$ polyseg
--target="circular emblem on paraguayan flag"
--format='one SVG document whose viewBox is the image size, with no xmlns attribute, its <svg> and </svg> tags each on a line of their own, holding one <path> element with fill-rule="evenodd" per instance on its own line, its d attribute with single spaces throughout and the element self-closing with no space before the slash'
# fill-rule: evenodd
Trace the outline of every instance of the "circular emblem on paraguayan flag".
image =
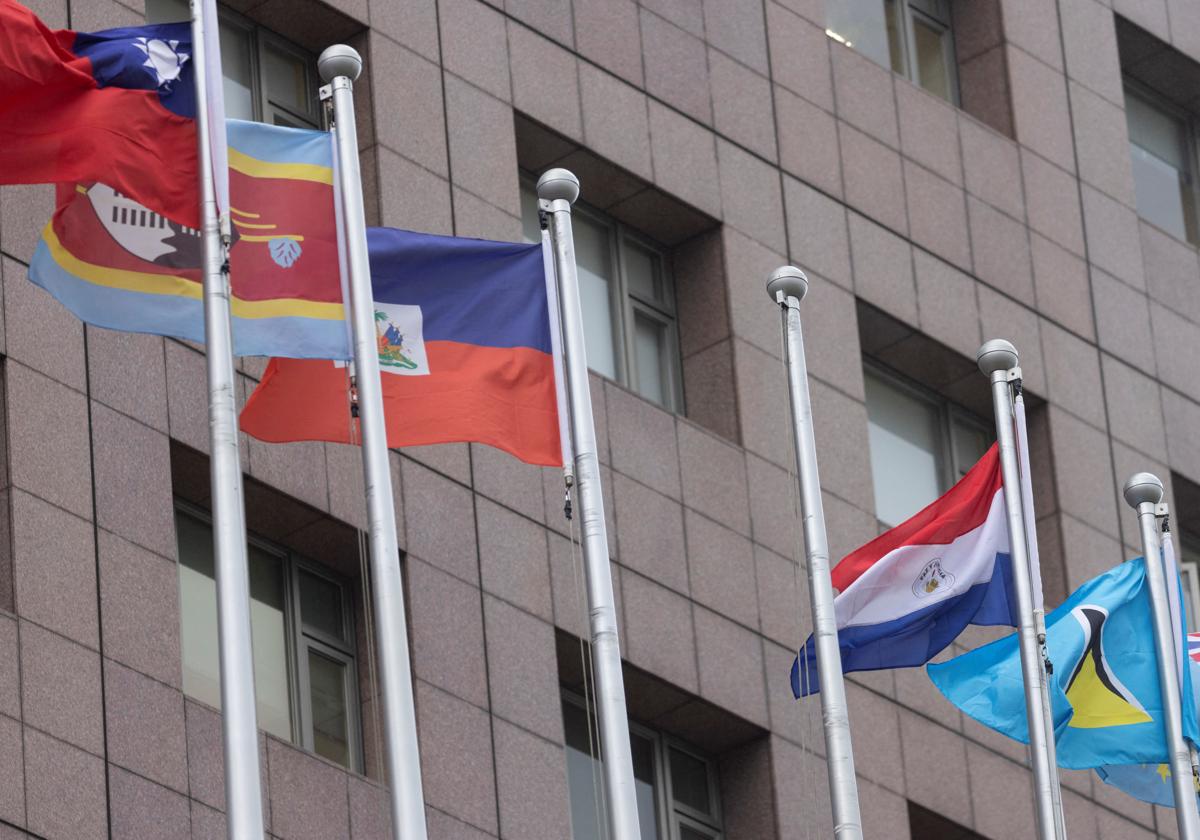
<svg viewBox="0 0 1200 840">
<path fill-rule="evenodd" d="M 954 575 L 943 569 L 941 563 L 941 558 L 935 558 L 926 564 L 918 575 L 912 586 L 912 592 L 918 599 L 947 593 L 952 589 L 955 579 Z"/>
</svg>

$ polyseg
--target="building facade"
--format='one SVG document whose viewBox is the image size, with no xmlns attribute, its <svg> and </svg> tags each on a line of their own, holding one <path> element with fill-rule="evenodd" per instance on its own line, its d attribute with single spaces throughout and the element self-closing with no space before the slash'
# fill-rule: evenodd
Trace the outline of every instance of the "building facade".
<svg viewBox="0 0 1200 840">
<path fill-rule="evenodd" d="M 813 287 L 802 305 L 827 524 L 835 560 L 942 493 L 993 440 L 988 388 L 973 359 L 982 340 L 1005 336 L 1018 347 L 1030 411 L 1038 531 L 1049 602 L 1139 550 L 1136 523 L 1119 490 L 1130 473 L 1148 469 L 1163 478 L 1186 560 L 1200 550 L 1200 305 L 1196 126 L 1200 108 L 1200 4 L 1178 0 L 231 0 L 221 14 L 230 115 L 319 127 L 315 55 L 332 42 L 352 43 L 366 60 L 356 92 L 368 218 L 375 224 L 509 241 L 537 235 L 532 183 L 549 166 L 568 166 L 583 182 L 575 229 L 644 838 L 776 840 L 832 836 L 818 704 L 792 700 L 787 672 L 809 626 L 777 310 L 763 292 L 767 272 L 790 261 L 808 271 Z M 0 188 L 4 428 L 0 537 L 0 838 L 224 838 L 203 347 L 85 327 L 25 277 L 53 190 Z M 559 471 L 528 467 L 488 447 L 456 445 L 392 453 L 429 831 L 438 840 L 601 838 L 587 701 L 586 612 Z M 363 485 L 358 451 L 342 445 L 244 443 L 264 799 L 270 835 L 283 840 L 386 837 L 387 814 L 376 736 L 376 678 L 363 574 Z M 865 831 L 869 838 L 1032 837 L 1031 779 L 1023 748 L 962 717 L 914 670 L 852 674 L 847 685 Z M 1072 837 L 1175 837 L 1173 813 L 1134 801 L 1085 772 L 1063 772 L 1064 808 Z M 48 25 L 85 31 L 184 16 L 178 0 L 36 0 L 30 4 Z M 264 369 L 260 359 L 238 362 L 243 399 Z M 947 655 L 998 635 L 973 629 Z"/>
</svg>

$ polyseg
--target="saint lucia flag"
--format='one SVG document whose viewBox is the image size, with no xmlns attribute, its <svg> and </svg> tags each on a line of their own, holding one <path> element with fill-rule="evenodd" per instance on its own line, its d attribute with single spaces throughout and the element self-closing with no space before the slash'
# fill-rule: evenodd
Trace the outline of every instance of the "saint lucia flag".
<svg viewBox="0 0 1200 840">
<path fill-rule="evenodd" d="M 1105 782 L 1142 801 L 1174 808 L 1175 803 L 1169 763 L 1159 763 L 1128 765 L 1109 765 L 1096 768 L 1097 775 Z M 1200 679 L 1200 633 L 1187 634 L 1187 653 L 1186 668 L 1190 671 L 1193 689 Z M 1193 708 L 1191 713 L 1193 718 L 1200 720 L 1200 708 Z"/>
<path fill-rule="evenodd" d="M 1048 683 L 1059 766 L 1079 770 L 1113 764 L 1160 763 L 1168 760 L 1161 694 L 1159 689 L 1150 600 L 1142 557 L 1122 564 L 1084 584 L 1047 617 L 1047 649 L 1055 670 Z M 1021 742 L 1029 741 L 1022 676 L 1016 635 L 1009 636 L 944 663 L 926 667 L 936 687 L 958 708 L 981 723 Z M 1183 671 L 1183 709 L 1195 708 L 1190 672 Z M 1184 736 L 1195 743 L 1200 735 L 1195 714 L 1184 715 Z"/>
</svg>

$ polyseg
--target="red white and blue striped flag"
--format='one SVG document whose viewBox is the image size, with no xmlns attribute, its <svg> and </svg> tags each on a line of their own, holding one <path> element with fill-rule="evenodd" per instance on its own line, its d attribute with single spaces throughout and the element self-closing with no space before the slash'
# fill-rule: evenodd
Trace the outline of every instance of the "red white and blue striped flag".
<svg viewBox="0 0 1200 840">
<path fill-rule="evenodd" d="M 998 449 L 994 444 L 975 466 L 945 494 L 917 514 L 846 556 L 832 571 L 832 583 L 839 592 L 834 602 L 843 672 L 919 666 L 931 660 L 970 624 L 1016 626 L 1018 613 L 1013 589 L 1006 516 Z M 794 694 L 799 697 L 819 691 L 814 640 L 810 637 L 794 662 L 791 677 Z"/>
</svg>

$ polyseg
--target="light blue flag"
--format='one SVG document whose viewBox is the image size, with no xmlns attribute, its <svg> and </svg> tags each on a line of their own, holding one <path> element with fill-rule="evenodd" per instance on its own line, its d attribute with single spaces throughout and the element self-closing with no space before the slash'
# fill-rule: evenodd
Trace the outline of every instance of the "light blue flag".
<svg viewBox="0 0 1200 840">
<path fill-rule="evenodd" d="M 1055 669 L 1048 682 L 1059 766 L 1082 770 L 1111 764 L 1164 763 L 1168 758 L 1148 587 L 1142 557 L 1122 564 L 1085 583 L 1047 617 L 1047 649 Z M 1028 730 L 1017 638 L 1014 634 L 943 663 L 926 667 L 936 687 L 962 711 L 983 724 L 1017 740 L 1028 743 Z M 1183 734 L 1195 744 L 1200 737 L 1195 715 L 1184 715 Z M 1184 670 L 1182 708 L 1194 709 L 1191 675 Z"/>
<path fill-rule="evenodd" d="M 1175 805 L 1170 766 L 1166 762 L 1157 764 L 1111 765 L 1096 768 L 1096 773 L 1103 781 L 1144 802 L 1171 807 Z M 1200 656 L 1200 634 L 1187 634 L 1187 667 L 1190 672 L 1193 688 L 1200 679 L 1200 666 L 1194 657 Z M 1193 718 L 1200 719 L 1200 698 L 1193 697 L 1197 705 L 1192 712 Z"/>
</svg>

